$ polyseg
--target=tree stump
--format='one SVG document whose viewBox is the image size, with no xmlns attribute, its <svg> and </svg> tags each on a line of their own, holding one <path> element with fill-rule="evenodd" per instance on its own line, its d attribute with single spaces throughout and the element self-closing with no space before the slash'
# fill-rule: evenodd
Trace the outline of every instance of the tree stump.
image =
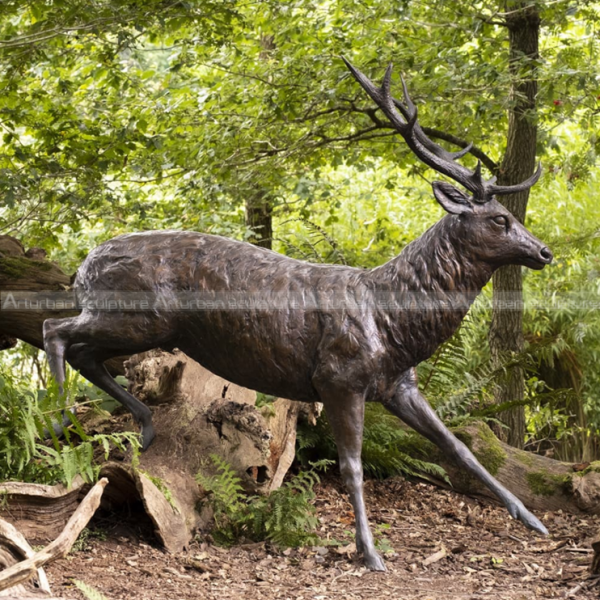
<svg viewBox="0 0 600 600">
<path fill-rule="evenodd" d="M 297 420 L 302 403 L 277 398 L 261 407 L 256 407 L 257 393 L 230 383 L 211 373 L 180 351 L 170 353 L 156 350 L 131 357 L 124 363 L 131 393 L 152 407 L 156 437 L 150 448 L 141 455 L 138 466 L 114 462 L 104 466 L 102 474 L 112 480 L 105 496 L 115 502 L 139 497 L 154 524 L 157 535 L 169 551 L 177 552 L 185 547 L 197 529 L 207 526 L 212 515 L 198 511 L 198 504 L 204 495 L 194 477 L 200 471 L 215 472 L 208 459 L 211 454 L 216 454 L 230 464 L 240 477 L 246 490 L 253 493 L 268 493 L 280 486 L 294 458 Z M 126 427 L 137 430 L 128 416 Z"/>
<path fill-rule="evenodd" d="M 68 520 L 64 528 L 53 542 L 41 550 L 35 552 L 19 530 L 10 523 L 0 519 L 0 568 L 0 595 L 9 598 L 46 598 L 50 600 L 59 600 L 49 598 L 51 593 L 43 566 L 67 555 L 72 546 L 99 506 L 104 489 L 108 482 L 106 479 L 101 479 L 89 491 Z M 29 581 L 33 578 L 37 578 L 38 588 L 33 587 Z"/>
</svg>

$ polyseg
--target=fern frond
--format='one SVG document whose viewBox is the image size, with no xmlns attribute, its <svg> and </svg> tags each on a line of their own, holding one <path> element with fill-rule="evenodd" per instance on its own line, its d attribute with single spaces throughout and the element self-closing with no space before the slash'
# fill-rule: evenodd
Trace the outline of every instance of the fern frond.
<svg viewBox="0 0 600 600">
<path fill-rule="evenodd" d="M 212 535 L 222 543 L 229 544 L 240 538 L 247 538 L 257 541 L 268 540 L 277 545 L 286 546 L 294 546 L 316 542 L 318 536 L 314 532 L 318 523 L 312 502 L 315 496 L 313 488 L 320 481 L 316 469 L 324 470 L 331 461 L 321 460 L 311 469 L 300 473 L 277 490 L 272 491 L 268 496 L 248 497 L 244 495 L 240 484 L 241 480 L 230 465 L 216 455 L 212 455 L 211 460 L 217 471 L 216 475 L 198 474 L 196 479 L 203 488 L 210 493 L 210 502 L 215 513 L 215 528 Z"/>
<path fill-rule="evenodd" d="M 82 593 L 88 600 L 108 600 L 108 598 L 100 592 L 82 581 L 74 579 L 73 582 L 74 584 Z"/>
</svg>

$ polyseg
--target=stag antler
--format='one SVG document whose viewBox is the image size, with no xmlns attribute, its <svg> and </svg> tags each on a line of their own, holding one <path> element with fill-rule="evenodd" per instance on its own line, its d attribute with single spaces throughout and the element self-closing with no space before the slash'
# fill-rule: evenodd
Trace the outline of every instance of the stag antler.
<svg viewBox="0 0 600 600">
<path fill-rule="evenodd" d="M 482 175 L 480 160 L 473 172 L 455 161 L 471 150 L 472 143 L 460 151 L 452 153 L 447 151 L 425 135 L 417 120 L 418 112 L 409 95 L 405 81 L 401 77 L 405 104 L 393 98 L 390 91 L 391 85 L 392 63 L 388 66 L 380 89 L 369 79 L 346 59 L 341 57 L 353 75 L 386 116 L 392 125 L 402 136 L 413 153 L 423 162 L 437 171 L 451 178 L 462 185 L 473 194 L 473 200 L 479 203 L 485 203 L 495 195 L 511 194 L 526 190 L 536 183 L 541 174 L 541 163 L 532 176 L 520 184 L 508 186 L 495 186 L 496 176 L 486 181 Z"/>
</svg>

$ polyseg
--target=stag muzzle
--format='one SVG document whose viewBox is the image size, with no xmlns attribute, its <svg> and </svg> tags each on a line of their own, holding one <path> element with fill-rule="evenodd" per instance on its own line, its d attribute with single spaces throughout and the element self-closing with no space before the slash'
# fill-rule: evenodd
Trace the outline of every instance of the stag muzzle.
<svg viewBox="0 0 600 600">
<path fill-rule="evenodd" d="M 551 263 L 553 259 L 553 254 L 547 246 L 543 246 L 537 250 L 537 254 L 534 258 L 528 257 L 524 262 L 524 266 L 537 270 L 541 270 L 547 265 Z"/>
<path fill-rule="evenodd" d="M 535 270 L 540 270 L 553 261 L 553 253 L 544 243 L 532 234 L 523 226 L 519 224 L 519 234 L 522 239 L 520 244 L 523 254 L 520 261 L 522 265 Z"/>
</svg>

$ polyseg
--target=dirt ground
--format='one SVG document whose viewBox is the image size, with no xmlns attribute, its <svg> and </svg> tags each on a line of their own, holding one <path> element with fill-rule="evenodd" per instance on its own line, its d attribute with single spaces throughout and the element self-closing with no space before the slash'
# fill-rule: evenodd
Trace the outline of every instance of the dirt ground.
<svg viewBox="0 0 600 600">
<path fill-rule="evenodd" d="M 386 552 L 387 573 L 366 572 L 353 551 L 352 534 L 353 513 L 338 479 L 329 479 L 318 488 L 317 510 L 322 525 L 320 537 L 339 540 L 347 546 L 279 550 L 263 543 L 224 549 L 198 539 L 186 553 L 175 556 L 164 553 L 134 514 L 129 518 L 97 517 L 80 549 L 47 569 L 54 595 L 79 600 L 84 598 L 72 583 L 75 578 L 101 591 L 110 600 L 258 599 L 311 600 L 382 598 L 432 600 L 517 600 L 561 598 L 596 599 L 600 596 L 600 578 L 589 578 L 590 540 L 600 530 L 600 517 L 577 517 L 561 513 L 538 514 L 552 534 L 548 539 L 537 536 L 509 518 L 504 509 L 428 485 L 398 479 L 366 482 L 366 496 L 375 533 Z"/>
</svg>

